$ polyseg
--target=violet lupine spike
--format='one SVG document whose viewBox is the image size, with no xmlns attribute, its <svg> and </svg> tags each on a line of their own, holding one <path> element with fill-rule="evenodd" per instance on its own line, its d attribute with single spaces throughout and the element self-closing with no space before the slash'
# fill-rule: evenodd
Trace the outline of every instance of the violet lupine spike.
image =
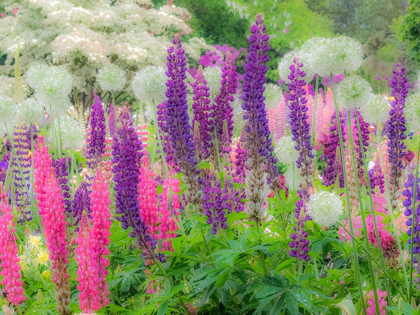
<svg viewBox="0 0 420 315">
<path fill-rule="evenodd" d="M 388 150 L 388 157 L 390 165 L 390 172 L 389 187 L 391 204 L 394 210 L 398 205 L 399 189 L 400 191 L 403 165 L 403 159 L 406 154 L 406 145 L 403 143 L 406 138 L 405 133 L 407 129 L 404 114 L 405 101 L 408 93 L 407 84 L 407 79 L 405 76 L 405 68 L 398 64 L 396 64 L 393 73 L 393 77 L 390 81 L 390 85 L 394 99 L 391 103 L 391 108 L 389 114 L 389 118 L 387 122 Z"/>
<path fill-rule="evenodd" d="M 378 188 L 379 193 L 381 194 L 385 193 L 385 186 L 384 175 L 382 171 L 382 169 L 379 158 L 376 158 L 374 168 L 369 172 L 369 176 L 372 193 L 372 195 L 376 193 L 375 189 Z"/>
<path fill-rule="evenodd" d="M 195 81 L 193 85 L 193 90 L 194 94 L 192 107 L 194 116 L 193 115 L 192 125 L 194 129 L 198 128 L 197 132 L 199 137 L 194 137 L 194 141 L 200 158 L 204 159 L 208 158 L 210 154 L 210 150 L 212 146 L 212 132 L 213 132 L 211 124 L 209 120 L 210 116 L 210 98 L 209 88 L 205 79 L 202 66 L 200 65 L 198 69 Z"/>
<path fill-rule="evenodd" d="M 167 115 L 166 102 L 157 105 L 157 123 L 160 129 L 160 135 L 164 152 L 165 152 L 166 157 L 166 161 L 168 165 L 174 166 L 174 150 L 173 150 L 169 134 L 169 130 L 167 124 Z"/>
<path fill-rule="evenodd" d="M 188 114 L 188 107 L 186 95 L 187 91 L 187 87 L 184 81 L 186 78 L 186 58 L 179 35 L 175 35 L 173 41 L 174 46 L 168 49 L 167 66 L 167 75 L 169 79 L 166 84 L 167 88 L 166 94 L 167 100 L 166 104 L 167 112 L 167 123 L 168 131 L 174 151 L 175 161 L 183 175 L 183 179 L 187 186 L 187 191 L 186 196 L 188 202 L 194 205 L 201 205 L 202 192 L 201 189 L 202 181 L 199 177 L 200 172 L 197 167 L 197 161 L 196 152 L 191 131 Z"/>
<path fill-rule="evenodd" d="M 112 158 L 115 188 L 116 210 L 117 220 L 121 222 L 124 229 L 132 228 L 129 234 L 131 238 L 136 238 L 141 249 L 143 251 L 142 256 L 147 259 L 151 259 L 156 256 L 154 251 L 156 247 L 156 242 L 147 231 L 147 227 L 141 217 L 140 212 L 137 189 L 139 182 L 140 165 L 143 154 L 141 141 L 138 136 L 134 128 L 131 119 L 123 119 L 121 124 L 116 133 L 112 147 Z M 165 260 L 163 255 L 159 253 L 158 259 L 163 262 Z"/>
<path fill-rule="evenodd" d="M 295 232 L 291 234 L 291 242 L 289 243 L 290 251 L 289 253 L 291 257 L 295 257 L 301 260 L 309 261 L 310 259 L 308 252 L 310 251 L 309 242 L 307 239 L 308 235 L 304 228 L 304 223 L 310 219 L 305 208 L 304 202 L 302 198 L 301 191 L 298 192 L 300 199 L 296 202 L 295 217 L 297 220 L 297 224 L 293 228 Z"/>
<path fill-rule="evenodd" d="M 243 184 L 245 183 L 246 175 L 246 169 L 247 153 L 245 149 L 243 148 L 244 146 L 244 142 L 245 134 L 243 131 L 240 138 L 235 151 L 235 163 L 234 161 L 235 166 L 233 174 L 233 181 L 236 183 Z"/>
<path fill-rule="evenodd" d="M 218 228 L 226 229 L 227 223 L 226 210 L 230 208 L 230 204 L 227 203 L 229 196 L 223 193 L 220 181 L 216 179 L 214 175 L 207 178 L 207 179 L 203 189 L 203 202 L 202 206 L 205 214 L 208 218 L 206 223 L 212 225 L 211 233 L 216 235 Z"/>
<path fill-rule="evenodd" d="M 334 185 L 336 181 L 338 175 L 339 183 L 339 187 L 344 189 L 344 180 L 342 163 L 341 154 L 339 148 L 340 144 L 338 128 L 337 123 L 336 114 L 334 113 L 331 117 L 331 125 L 329 131 L 328 140 L 324 148 L 324 154 L 326 158 L 326 162 L 327 166 L 324 171 L 323 177 L 325 186 L 329 186 Z M 340 120 L 343 139 L 344 143 L 346 140 L 346 135 L 345 120 L 341 111 L 339 113 Z"/>
<path fill-rule="evenodd" d="M 221 153 L 229 153 L 231 150 L 231 144 L 233 133 L 233 108 L 231 104 L 234 100 L 234 96 L 237 91 L 237 75 L 235 66 L 230 53 L 227 53 L 225 62 L 222 68 L 222 75 L 221 86 L 219 94 L 217 95 L 213 104 L 213 121 L 212 132 L 214 132 L 214 128 L 216 128 L 217 136 L 219 143 L 219 149 Z M 227 133 L 224 127 L 225 121 L 227 126 Z"/>
<path fill-rule="evenodd" d="M 413 259 L 414 263 L 417 263 L 419 259 L 418 255 L 420 254 L 420 206 L 420 186 L 419 182 L 417 183 L 416 196 L 416 210 L 414 217 L 415 221 L 413 225 L 412 219 L 413 211 L 413 201 L 415 181 L 415 176 L 409 173 L 406 182 L 404 186 L 405 188 L 402 193 L 405 198 L 403 204 L 406 209 L 404 213 L 407 218 L 406 224 L 408 227 L 407 233 L 409 237 L 408 243 L 411 244 L 412 233 L 415 233 L 414 238 L 414 242 L 413 251 L 414 255 L 415 255 Z"/>
<path fill-rule="evenodd" d="M 76 227 L 75 231 L 78 231 L 78 226 L 82 218 L 83 213 L 86 212 L 86 213 L 90 219 L 91 207 L 91 200 L 90 196 L 91 190 L 90 185 L 85 181 L 83 181 L 76 191 L 72 203 L 72 212 L 73 216 L 76 220 L 74 224 Z"/>
<path fill-rule="evenodd" d="M 15 189 L 15 197 L 16 205 L 19 211 L 18 222 L 23 223 L 32 219 L 30 207 L 29 207 L 31 203 L 29 197 L 28 192 L 30 185 L 29 181 L 30 177 L 31 158 L 30 155 L 31 146 L 30 135 L 30 130 L 25 125 L 15 126 L 14 139 L 14 147 L 16 155 L 13 160 L 13 177 Z"/>
<path fill-rule="evenodd" d="M 115 136 L 116 130 L 115 119 L 114 106 L 112 102 L 111 103 L 109 107 L 108 124 L 109 131 L 112 138 Z"/>
<path fill-rule="evenodd" d="M 103 109 L 101 101 L 98 95 L 94 94 L 94 102 L 92 106 L 91 116 L 90 123 L 90 132 L 88 138 L 86 154 L 87 162 L 88 165 L 91 170 L 95 170 L 98 166 L 105 148 L 106 129 L 105 118 L 105 113 Z"/>
<path fill-rule="evenodd" d="M 63 197 L 63 201 L 66 212 L 71 212 L 72 210 L 71 197 L 70 193 L 70 189 L 68 185 L 68 169 L 66 161 L 66 158 L 59 158 L 61 159 L 52 160 L 52 165 L 59 185 L 62 193 L 61 193 Z M 71 160 L 72 159 L 68 158 L 68 165 L 71 165 Z"/>
<path fill-rule="evenodd" d="M 360 141 L 357 123 L 357 116 L 353 120 L 353 137 L 355 145 L 356 166 L 360 183 L 365 183 L 364 169 L 363 166 L 364 166 L 363 159 L 362 150 L 360 150 Z M 365 121 L 362 116 L 359 109 L 358 113 L 360 129 L 361 133 L 363 151 L 366 153 L 369 145 L 370 136 L 370 132 L 369 130 L 370 124 Z"/>
</svg>

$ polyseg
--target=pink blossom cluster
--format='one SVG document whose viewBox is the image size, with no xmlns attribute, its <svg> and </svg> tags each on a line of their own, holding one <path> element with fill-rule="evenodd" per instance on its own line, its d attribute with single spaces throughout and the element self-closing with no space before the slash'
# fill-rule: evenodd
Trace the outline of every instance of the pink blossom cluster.
<svg viewBox="0 0 420 315">
<path fill-rule="evenodd" d="M 399 252 L 396 246 L 396 242 L 394 238 L 385 228 L 383 221 L 384 217 L 380 215 L 376 215 L 376 223 L 380 241 L 382 250 L 386 258 L 393 260 L 398 257 Z M 375 231 L 375 227 L 373 218 L 372 213 L 366 220 L 368 236 L 368 241 L 376 247 L 378 247 L 378 242 Z"/>
<path fill-rule="evenodd" d="M 387 302 L 385 298 L 387 297 L 387 292 L 383 291 L 380 291 L 378 288 L 377 292 L 380 311 L 380 315 L 386 315 L 386 310 Z M 368 292 L 368 302 L 367 300 L 368 306 L 366 313 L 368 315 L 376 315 L 376 305 L 373 291 Z"/>
</svg>

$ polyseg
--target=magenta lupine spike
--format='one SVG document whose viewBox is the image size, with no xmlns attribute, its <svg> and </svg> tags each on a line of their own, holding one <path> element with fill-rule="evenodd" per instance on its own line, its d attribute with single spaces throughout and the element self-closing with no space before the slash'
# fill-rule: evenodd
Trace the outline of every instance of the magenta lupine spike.
<svg viewBox="0 0 420 315">
<path fill-rule="evenodd" d="M 362 153 L 359 135 L 357 123 L 357 118 L 355 117 L 352 123 L 353 124 L 352 129 L 353 138 L 355 145 L 356 166 L 360 183 L 365 183 L 364 169 L 363 166 L 364 166 Z M 359 109 L 358 114 L 361 134 L 363 151 L 366 153 L 369 145 L 370 136 L 370 132 L 369 130 L 370 124 L 365 121 L 362 116 Z M 354 116 L 356 115 L 354 111 Z"/>
<path fill-rule="evenodd" d="M 109 206 L 111 202 L 109 195 L 108 187 L 109 183 L 105 179 L 104 175 L 100 172 L 98 172 L 93 183 L 92 188 L 91 199 L 92 203 L 91 208 L 91 222 L 92 224 L 91 231 L 93 250 L 95 256 L 98 262 L 98 274 L 99 280 L 98 285 L 99 289 L 100 305 L 103 307 L 109 304 L 109 292 L 106 277 L 108 273 L 107 268 L 110 263 L 106 257 L 111 253 L 107 247 L 110 243 L 111 214 Z"/>
<path fill-rule="evenodd" d="M 379 160 L 378 156 L 375 160 L 375 165 L 373 169 L 369 172 L 369 176 L 371 188 L 372 190 L 372 194 L 376 193 L 375 189 L 378 188 L 379 193 L 381 194 L 385 193 L 385 186 L 384 175 L 382 170 L 380 158 Z"/>
<path fill-rule="evenodd" d="M 342 188 L 344 187 L 344 180 L 342 163 L 341 154 L 339 148 L 340 142 L 336 116 L 335 112 L 331 117 L 331 121 L 330 125 L 328 138 L 327 142 L 324 147 L 324 153 L 326 160 L 327 167 L 325 169 L 323 175 L 324 185 L 329 186 L 334 185 L 336 181 L 338 175 L 339 183 L 339 187 Z M 343 141 L 346 141 L 346 135 L 345 120 L 341 111 L 340 110 L 339 114 L 341 126 Z"/>
<path fill-rule="evenodd" d="M 101 101 L 98 95 L 97 96 L 95 92 L 94 97 L 94 102 L 92 106 L 90 122 L 90 131 L 88 137 L 86 154 L 87 164 L 91 170 L 96 170 L 101 160 L 101 157 L 104 152 L 105 146 L 106 130 L 105 117 L 105 113 L 103 109 Z M 113 114 L 113 108 L 112 111 Z"/>
<path fill-rule="evenodd" d="M 220 152 L 229 153 L 231 150 L 231 144 L 233 133 L 233 108 L 231 104 L 234 100 L 234 95 L 236 94 L 237 84 L 237 79 L 236 68 L 229 52 L 227 53 L 225 62 L 222 68 L 222 75 L 221 86 L 219 94 L 217 95 L 213 104 L 213 121 L 212 132 L 214 132 L 214 128 L 216 128 L 218 141 L 219 141 L 219 148 Z M 227 124 L 227 131 L 224 130 L 224 124 Z"/>
<path fill-rule="evenodd" d="M 210 98 L 209 87 L 207 86 L 207 82 L 204 77 L 203 70 L 202 66 L 200 65 L 197 72 L 195 81 L 193 87 L 194 95 L 193 100 L 194 102 L 192 106 L 194 117 L 193 115 L 192 125 L 194 129 L 198 128 L 198 136 L 194 136 L 194 141 L 200 158 L 205 159 L 209 157 L 210 153 L 210 149 L 212 146 L 212 136 L 213 132 L 211 122 L 209 121 L 211 108 L 210 103 Z"/>
<path fill-rule="evenodd" d="M 68 185 L 68 169 L 66 161 L 66 158 L 59 158 L 61 159 L 52 160 L 52 163 L 54 170 L 56 176 L 62 193 L 63 199 L 64 204 L 66 212 L 71 212 L 71 200 L 70 189 Z M 68 165 L 72 164 L 71 163 L 71 159 L 69 157 L 68 159 Z"/>
<path fill-rule="evenodd" d="M 15 197 L 16 205 L 19 211 L 18 222 L 23 223 L 32 219 L 30 207 L 30 200 L 28 195 L 29 185 L 31 161 L 30 152 L 31 148 L 30 131 L 25 125 L 17 126 L 14 133 L 14 147 L 16 155 L 13 160 L 13 175 L 15 190 Z"/>
<path fill-rule="evenodd" d="M 20 270 L 21 270 L 19 263 L 18 248 L 16 242 L 17 238 L 13 220 L 12 209 L 8 204 L 5 198 L 1 198 L 0 203 L 0 256 L 3 280 L 1 283 L 4 287 L 3 293 L 9 301 L 16 306 L 25 300 L 22 278 Z"/>
<path fill-rule="evenodd" d="M 391 103 L 391 108 L 389 114 L 389 119 L 387 122 L 387 135 L 389 139 L 388 144 L 389 162 L 391 166 L 389 183 L 390 197 L 392 207 L 395 209 L 398 204 L 399 191 L 401 186 L 401 180 L 403 165 L 403 159 L 406 154 L 406 145 L 403 143 L 406 138 L 405 133 L 407 129 L 404 114 L 405 101 L 408 93 L 407 84 L 407 79 L 405 76 L 405 68 L 400 65 L 402 64 L 396 64 L 393 73 L 393 77 L 390 81 L 390 86 L 392 89 L 391 95 L 395 98 Z"/>
<path fill-rule="evenodd" d="M 302 182 L 298 194 L 300 198 L 296 204 L 295 215 L 298 224 L 293 228 L 295 233 L 291 235 L 292 241 L 288 244 L 291 249 L 290 254 L 292 257 L 296 257 L 300 260 L 309 260 L 308 252 L 309 252 L 308 240 L 305 238 L 309 235 L 304 231 L 304 223 L 311 218 L 307 215 L 306 206 L 309 196 L 309 189 L 311 185 L 311 178 L 313 174 L 312 164 L 314 156 L 313 152 L 313 148 L 311 144 L 310 127 L 308 121 L 306 91 L 303 87 L 306 83 L 303 79 L 306 75 L 304 71 L 299 69 L 304 65 L 296 57 L 290 67 L 291 73 L 288 77 L 290 79 L 289 90 L 290 93 L 289 98 L 289 115 L 291 127 L 292 137 L 296 144 L 295 148 L 299 153 L 299 157 L 296 162 L 297 166 L 300 171 Z"/>
<path fill-rule="evenodd" d="M 186 195 L 187 201 L 194 205 L 201 205 L 201 189 L 202 181 L 199 177 L 200 170 L 197 167 L 197 160 L 195 147 L 193 143 L 193 137 L 188 115 L 187 92 L 187 87 L 184 81 L 186 78 L 186 58 L 179 35 L 175 35 L 173 41 L 173 46 L 168 49 L 167 64 L 167 72 L 168 80 L 166 83 L 167 89 L 166 94 L 167 100 L 166 104 L 167 114 L 167 123 L 168 131 L 174 151 L 175 161 L 183 175 L 184 180 L 187 186 L 187 191 Z"/>
<path fill-rule="evenodd" d="M 97 256 L 92 245 L 94 241 L 91 234 L 91 228 L 88 222 L 87 216 L 83 214 L 81 221 L 77 240 L 76 238 L 77 247 L 75 251 L 76 255 L 75 259 L 78 265 L 77 274 L 78 275 L 77 279 L 78 283 L 77 287 L 79 291 L 79 306 L 83 313 L 88 314 L 100 309 L 100 304 L 99 285 L 100 281 L 99 276 L 99 269 Z"/>
</svg>

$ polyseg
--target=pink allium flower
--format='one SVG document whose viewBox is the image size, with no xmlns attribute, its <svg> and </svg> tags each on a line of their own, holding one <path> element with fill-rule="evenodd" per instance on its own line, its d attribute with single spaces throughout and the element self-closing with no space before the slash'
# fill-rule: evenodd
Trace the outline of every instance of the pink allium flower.
<svg viewBox="0 0 420 315">
<path fill-rule="evenodd" d="M 109 197 L 108 184 L 104 176 L 101 172 L 98 172 L 92 186 L 91 201 L 91 222 L 92 224 L 91 231 L 93 251 L 98 263 L 98 271 L 99 281 L 98 286 L 101 306 L 105 306 L 109 304 L 109 299 L 108 297 L 109 293 L 106 278 L 108 272 L 106 268 L 109 266 L 109 260 L 105 256 L 109 255 L 110 251 L 107 247 L 110 242 L 111 212 L 110 214 L 109 206 L 111 201 Z"/>
<path fill-rule="evenodd" d="M 5 288 L 5 293 L 7 293 L 7 299 L 16 306 L 21 302 L 25 301 L 25 297 L 23 294 L 23 283 L 21 280 L 21 268 L 19 264 L 18 250 L 17 246 L 13 219 L 12 210 L 8 203 L 3 199 L 0 204 L 0 211 L 1 215 L 0 220 L 0 255 L 2 271 L 0 272 L 4 279 L 0 282 Z"/>
<path fill-rule="evenodd" d="M 94 311 L 100 309 L 100 304 L 99 285 L 100 281 L 99 276 L 99 269 L 97 255 L 91 240 L 94 238 L 91 232 L 86 214 L 83 214 L 81 221 L 77 239 L 76 242 L 78 245 L 75 251 L 77 255 L 75 259 L 78 263 L 77 278 L 78 283 L 77 287 L 80 291 L 79 295 L 80 309 L 84 312 L 82 313 L 90 314 Z"/>
<path fill-rule="evenodd" d="M 387 292 L 383 291 L 380 291 L 379 288 L 377 292 L 378 296 L 378 300 L 379 304 L 380 312 L 381 315 L 386 315 L 386 309 L 387 303 L 385 298 L 387 297 Z M 366 311 L 367 315 L 376 315 L 376 305 L 373 291 L 368 292 L 368 299 L 367 304 L 368 302 L 368 307 Z"/>
</svg>

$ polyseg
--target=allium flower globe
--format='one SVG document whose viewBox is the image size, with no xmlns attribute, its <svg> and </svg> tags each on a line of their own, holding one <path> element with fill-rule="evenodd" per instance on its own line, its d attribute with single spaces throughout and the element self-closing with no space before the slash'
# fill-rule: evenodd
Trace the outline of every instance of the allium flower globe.
<svg viewBox="0 0 420 315">
<path fill-rule="evenodd" d="M 301 180 L 300 171 L 293 165 L 291 165 L 286 171 L 284 174 L 287 188 L 290 190 L 294 190 L 298 189 L 299 185 L 301 184 Z"/>
<path fill-rule="evenodd" d="M 50 76 L 50 68 L 49 66 L 40 64 L 41 65 L 36 65 L 29 68 L 26 74 L 27 79 L 26 80 L 30 87 L 36 90 L 42 82 L 45 79 Z"/>
<path fill-rule="evenodd" d="M 372 124 L 384 124 L 389 117 L 389 113 L 390 107 L 388 101 L 383 96 L 379 95 L 371 95 L 369 103 L 365 106 L 361 107 L 360 111 L 364 119 L 368 122 Z"/>
<path fill-rule="evenodd" d="M 294 164 L 298 158 L 299 157 L 299 153 L 295 148 L 295 143 L 292 138 L 292 137 L 288 135 L 281 138 L 278 142 L 275 148 L 275 151 L 279 162 L 287 164 Z"/>
<path fill-rule="evenodd" d="M 299 62 L 303 63 L 303 67 L 301 68 L 306 74 L 306 76 L 302 78 L 307 83 L 313 80 L 314 72 L 310 64 L 310 55 L 307 53 L 302 51 L 292 51 L 283 56 L 279 64 L 278 69 L 280 78 L 288 84 L 290 83 L 290 79 L 288 77 L 290 74 L 290 67 L 293 63 L 294 58 L 299 58 Z"/>
<path fill-rule="evenodd" d="M 327 57 L 328 53 L 328 48 L 332 40 L 330 39 L 315 37 L 310 39 L 303 44 L 300 51 L 307 56 L 308 60 L 305 67 L 310 67 L 312 72 L 317 74 L 321 76 L 328 76 L 331 74 L 328 65 L 329 62 Z"/>
<path fill-rule="evenodd" d="M 273 109 L 279 105 L 283 96 L 280 86 L 276 84 L 266 83 L 265 86 L 264 96 L 265 98 L 265 104 L 267 109 Z"/>
<path fill-rule="evenodd" d="M 345 109 L 352 109 L 360 107 L 361 108 L 368 104 L 370 100 L 371 96 L 372 89 L 367 81 L 359 76 L 355 75 L 346 78 L 339 84 L 337 94 L 338 100 L 340 105 Z"/>
<path fill-rule="evenodd" d="M 16 106 L 12 98 L 8 97 L 0 96 L 0 138 L 2 138 L 7 131 L 8 130 L 10 134 L 13 130 L 16 118 Z"/>
<path fill-rule="evenodd" d="M 406 100 L 404 111 L 404 115 L 406 119 L 406 121 L 410 130 L 418 131 L 420 128 L 420 93 L 415 93 L 410 95 L 409 95 Z"/>
<path fill-rule="evenodd" d="M 55 121 L 54 126 L 55 130 L 60 130 L 61 134 L 61 141 L 62 145 L 69 149 L 77 149 L 81 147 L 85 139 L 85 134 L 83 128 L 73 119 L 69 117 L 60 117 L 58 124 L 58 120 Z"/>
<path fill-rule="evenodd" d="M 339 196 L 333 193 L 325 191 L 319 191 L 311 196 L 307 206 L 308 210 L 308 213 L 312 218 L 314 222 L 322 226 L 330 227 L 331 226 L 339 221 L 340 217 L 343 213 L 343 203 Z"/>
<path fill-rule="evenodd" d="M 44 108 L 43 106 L 37 99 L 33 98 L 28 98 L 18 105 L 17 109 L 18 113 L 18 120 L 28 125 L 30 124 L 34 124 L 39 123 L 43 120 L 44 116 Z"/>
<path fill-rule="evenodd" d="M 216 67 L 206 67 L 203 72 L 205 78 L 207 82 L 207 86 L 209 87 L 210 91 L 210 97 L 213 99 L 219 93 L 221 86 L 221 78 L 222 72 L 220 68 Z"/>
<path fill-rule="evenodd" d="M 106 66 L 98 71 L 97 79 L 98 83 L 102 90 L 106 91 L 115 92 L 121 91 L 125 87 L 126 81 L 126 75 L 125 71 L 118 66 L 112 64 Z"/>
<path fill-rule="evenodd" d="M 360 66 L 363 59 L 363 54 L 360 43 L 349 37 L 341 36 L 342 37 L 333 38 L 330 43 L 329 52 L 328 56 L 331 68 L 330 73 L 334 75 L 357 70 Z"/>
<path fill-rule="evenodd" d="M 51 67 L 47 77 L 39 84 L 36 90 L 36 96 L 38 100 L 46 106 L 49 111 L 49 106 L 55 107 L 56 103 L 66 98 L 71 93 L 72 85 L 72 81 L 70 73 L 66 70 L 62 68 L 56 67 Z"/>
<path fill-rule="evenodd" d="M 165 95 L 167 78 L 164 68 L 155 66 L 147 66 L 136 73 L 136 74 L 132 82 L 132 88 L 137 99 L 148 104 L 152 104 L 153 101 L 156 106 L 162 103 L 167 99 Z"/>
</svg>

